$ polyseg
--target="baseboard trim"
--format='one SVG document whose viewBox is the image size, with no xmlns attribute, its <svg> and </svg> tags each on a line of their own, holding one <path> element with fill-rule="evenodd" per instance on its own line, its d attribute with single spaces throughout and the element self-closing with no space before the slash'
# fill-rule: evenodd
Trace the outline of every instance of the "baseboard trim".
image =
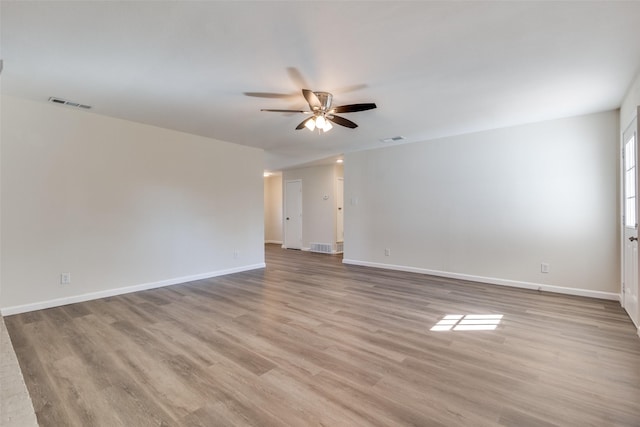
<svg viewBox="0 0 640 427">
<path fill-rule="evenodd" d="M 571 295 L 602 299 L 619 301 L 621 296 L 617 293 L 589 290 L 585 289 L 564 287 L 537 283 L 472 275 L 456 273 L 406 266 L 371 262 L 349 259 L 343 259 L 343 264 L 348 264 L 369 267 L 401 271 L 417 273 L 470 281 L 496 285 L 527 289 Z"/>
<path fill-rule="evenodd" d="M 124 287 L 60 298 L 28 304 L 1 308 L 0 313 L 2 316 L 6 316 L 44 309 L 113 296 L 174 285 L 236 273 L 258 269 L 267 267 L 265 262 L 261 263 L 222 270 L 194 275 L 180 277 L 159 281 Z"/>
<path fill-rule="evenodd" d="M 265 244 L 278 244 L 282 245 L 283 243 L 282 241 L 276 240 L 265 240 Z"/>
</svg>

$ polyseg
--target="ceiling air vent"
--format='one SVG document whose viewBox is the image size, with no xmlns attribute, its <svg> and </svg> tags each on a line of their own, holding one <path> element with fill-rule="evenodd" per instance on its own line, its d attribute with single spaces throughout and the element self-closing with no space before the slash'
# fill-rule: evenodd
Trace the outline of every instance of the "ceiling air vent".
<svg viewBox="0 0 640 427">
<path fill-rule="evenodd" d="M 396 136 L 394 137 L 393 137 L 381 139 L 382 142 L 387 143 L 402 141 L 406 138 L 402 136 Z"/>
<path fill-rule="evenodd" d="M 78 103 L 55 97 L 50 97 L 48 102 L 53 102 L 51 103 L 66 105 L 72 107 L 86 109 L 91 109 L 92 107 L 88 105 Z"/>
</svg>

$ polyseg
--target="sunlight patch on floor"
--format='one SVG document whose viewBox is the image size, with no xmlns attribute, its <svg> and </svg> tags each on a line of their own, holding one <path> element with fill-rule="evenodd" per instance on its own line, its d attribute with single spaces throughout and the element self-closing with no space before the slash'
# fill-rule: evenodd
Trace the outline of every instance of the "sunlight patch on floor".
<svg viewBox="0 0 640 427">
<path fill-rule="evenodd" d="M 495 330 L 500 323 L 503 317 L 503 314 L 471 314 L 467 315 L 455 314 L 451 314 L 445 316 L 429 330 L 434 331 L 468 331 L 491 330 Z"/>
</svg>

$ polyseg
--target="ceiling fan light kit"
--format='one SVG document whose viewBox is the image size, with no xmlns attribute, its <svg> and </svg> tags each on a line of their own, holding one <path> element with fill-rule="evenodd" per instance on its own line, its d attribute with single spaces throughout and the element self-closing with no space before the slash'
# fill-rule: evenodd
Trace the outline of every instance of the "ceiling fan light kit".
<svg viewBox="0 0 640 427">
<path fill-rule="evenodd" d="M 378 108 L 375 103 L 366 103 L 354 104 L 332 107 L 333 94 L 326 92 L 316 92 L 306 89 L 302 89 L 302 93 L 309 105 L 310 111 L 300 110 L 266 109 L 260 111 L 312 114 L 312 116 L 302 121 L 295 129 L 298 130 L 306 128 L 313 132 L 316 129 L 326 132 L 333 128 L 333 123 L 353 129 L 359 125 L 334 113 L 346 113 L 362 111 Z"/>
</svg>

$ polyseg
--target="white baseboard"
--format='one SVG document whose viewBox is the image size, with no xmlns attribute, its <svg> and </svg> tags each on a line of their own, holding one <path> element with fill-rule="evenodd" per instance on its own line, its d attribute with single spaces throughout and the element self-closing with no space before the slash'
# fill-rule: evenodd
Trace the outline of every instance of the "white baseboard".
<svg viewBox="0 0 640 427">
<path fill-rule="evenodd" d="M 70 304 L 103 298 L 135 292 L 163 287 L 173 285 L 220 276 L 252 270 L 266 267 L 266 263 L 260 263 L 251 265 L 193 275 L 175 278 L 154 282 L 118 288 L 55 299 L 22 305 L 0 308 L 0 314 L 4 316 L 45 309 Z"/>
<path fill-rule="evenodd" d="M 274 240 L 265 240 L 265 244 L 278 244 L 282 245 L 283 243 L 282 241 Z"/>
<path fill-rule="evenodd" d="M 406 266 L 379 263 L 347 259 L 343 259 L 343 263 L 347 264 L 386 269 L 424 274 L 456 279 L 478 282 L 489 284 L 557 293 L 594 298 L 610 300 L 620 300 L 620 295 L 617 293 L 565 287 L 543 284 L 479 276 L 456 273 Z"/>
</svg>

